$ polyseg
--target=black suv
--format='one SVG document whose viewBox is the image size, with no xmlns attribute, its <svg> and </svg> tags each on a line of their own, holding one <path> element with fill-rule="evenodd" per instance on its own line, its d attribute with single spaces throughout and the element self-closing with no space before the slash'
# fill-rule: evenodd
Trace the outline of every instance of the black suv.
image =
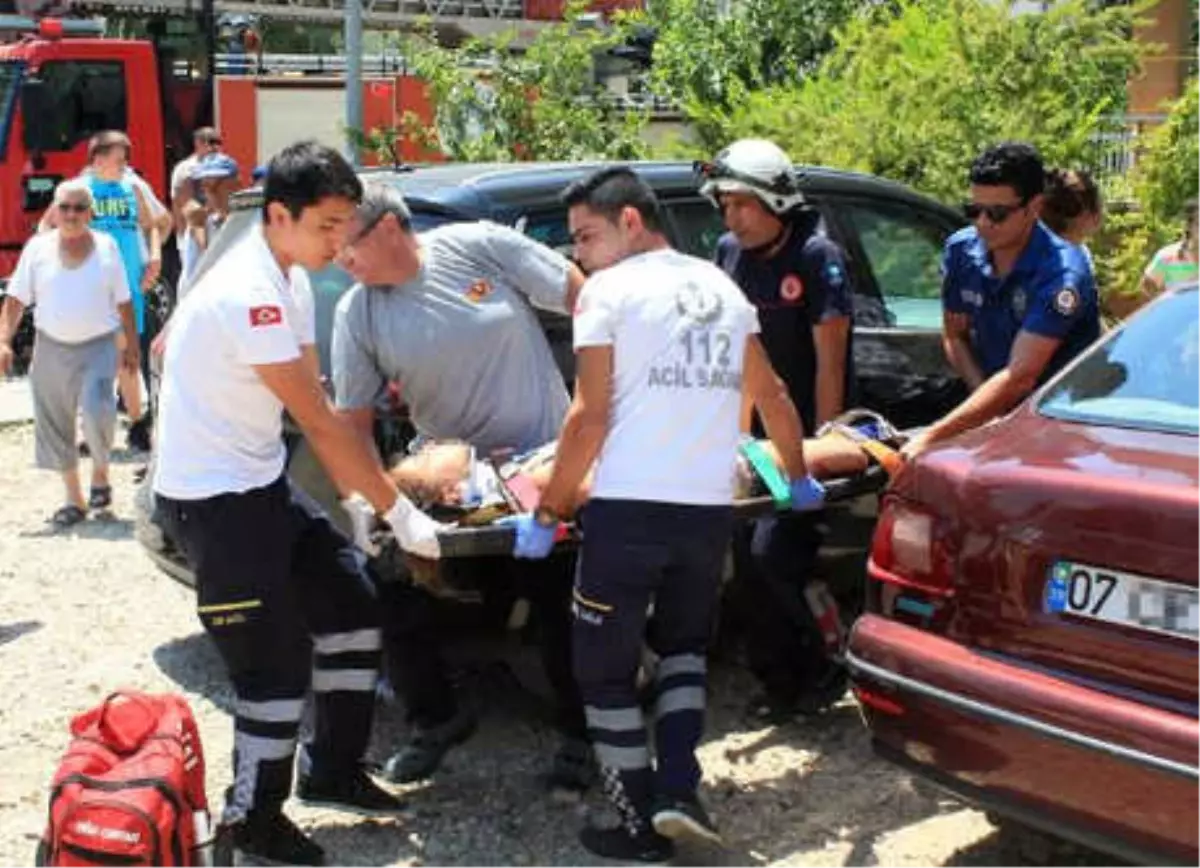
<svg viewBox="0 0 1200 868">
<path fill-rule="evenodd" d="M 897 184 L 865 175 L 805 166 L 795 170 L 810 207 L 820 212 L 826 232 L 844 247 L 855 289 L 854 352 L 860 405 L 879 411 L 901 428 L 925 425 L 962 400 L 966 391 L 946 364 L 941 344 L 940 261 L 944 240 L 964 223 L 960 214 Z M 364 171 L 363 180 L 393 183 L 405 194 L 418 232 L 446 222 L 486 219 L 512 226 L 569 256 L 570 239 L 560 193 L 568 184 L 603 166 L 599 163 L 517 164 L 456 164 Z M 633 166 L 655 189 L 664 207 L 668 232 L 676 248 L 710 259 L 723 229 L 719 213 L 698 191 L 700 182 L 689 162 L 645 162 Z M 335 265 L 311 275 L 317 311 L 317 335 L 323 371 L 327 376 L 333 313 L 339 298 L 352 284 L 347 274 Z M 343 520 L 335 494 L 308 446 L 294 433 L 289 438 L 289 472 L 298 484 L 328 507 L 332 518 Z M 181 558 L 151 519 L 152 499 L 147 486 L 139 498 L 138 537 L 157 562 L 176 577 L 191 583 Z M 260 192 L 248 189 L 234 199 L 234 213 L 197 268 L 196 278 L 259 218 Z M 569 318 L 538 312 L 566 381 L 572 383 L 574 361 Z"/>
</svg>

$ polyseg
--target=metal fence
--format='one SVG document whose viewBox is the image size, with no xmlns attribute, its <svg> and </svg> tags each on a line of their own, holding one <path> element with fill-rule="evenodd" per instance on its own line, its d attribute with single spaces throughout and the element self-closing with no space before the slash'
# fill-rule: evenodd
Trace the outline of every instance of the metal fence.
<svg viewBox="0 0 1200 868">
<path fill-rule="evenodd" d="M 1141 147 L 1141 141 L 1151 129 L 1166 120 L 1166 114 L 1131 115 L 1110 118 L 1107 129 L 1094 135 L 1092 141 L 1095 151 L 1092 161 L 1094 171 L 1100 180 L 1125 177 L 1136 165 Z"/>
</svg>

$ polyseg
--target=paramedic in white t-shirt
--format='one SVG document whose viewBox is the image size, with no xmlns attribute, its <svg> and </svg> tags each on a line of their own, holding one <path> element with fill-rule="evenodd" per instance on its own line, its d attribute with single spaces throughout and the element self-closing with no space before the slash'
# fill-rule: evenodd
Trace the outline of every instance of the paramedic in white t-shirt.
<svg viewBox="0 0 1200 868">
<path fill-rule="evenodd" d="M 622 821 L 615 829 L 584 828 L 580 842 L 597 856 L 628 861 L 661 861 L 672 854 L 671 838 L 686 834 L 712 839 L 718 835 L 696 798 L 701 772 L 694 753 L 702 734 L 707 649 L 725 554 L 731 539 L 736 454 L 743 392 L 753 399 L 791 479 L 792 509 L 818 509 L 825 493 L 806 471 L 798 413 L 759 342 L 757 315 L 736 285 L 714 264 L 671 250 L 662 232 L 660 210 L 653 191 L 628 168 L 607 168 L 569 188 L 564 195 L 577 259 L 592 275 L 583 287 L 574 315 L 577 388 L 561 432 L 555 466 L 536 513 L 516 518 L 516 557 L 542 557 L 550 550 L 559 518 L 569 513 L 582 479 L 596 461 L 591 498 L 582 515 L 584 534 L 574 593 L 573 663 L 605 788 Z M 644 637 L 660 657 L 656 683 L 655 764 L 651 761 L 636 682 Z M 647 635 L 647 611 L 655 613 Z"/>
<path fill-rule="evenodd" d="M 225 662 L 235 691 L 235 768 L 224 816 L 242 853 L 281 864 L 321 864 L 323 852 L 282 814 L 282 806 L 291 791 L 292 765 L 305 695 L 311 686 L 317 714 L 313 737 L 301 750 L 297 794 L 301 800 L 368 812 L 394 812 L 400 802 L 373 782 L 361 765 L 371 729 L 380 646 L 376 600 L 360 554 L 308 497 L 288 483 L 282 425 L 284 409 L 298 425 L 340 490 L 360 493 L 391 525 L 402 547 L 426 557 L 438 557 L 436 524 L 419 513 L 397 490 L 366 443 L 333 409 L 318 379 L 312 291 L 305 272 L 326 267 L 339 249 L 363 189 L 353 170 L 337 152 L 311 141 L 288 146 L 273 158 L 265 184 L 262 226 L 247 233 L 202 277 L 174 314 L 165 354 L 153 485 L 163 526 L 189 558 L 195 574 L 199 616 Z"/>
</svg>

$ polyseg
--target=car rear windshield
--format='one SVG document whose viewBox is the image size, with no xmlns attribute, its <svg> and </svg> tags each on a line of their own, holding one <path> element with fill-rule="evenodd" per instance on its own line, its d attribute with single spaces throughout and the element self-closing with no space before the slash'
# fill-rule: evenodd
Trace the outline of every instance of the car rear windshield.
<svg viewBox="0 0 1200 868">
<path fill-rule="evenodd" d="M 1083 360 L 1052 385 L 1042 399 L 1038 409 L 1043 415 L 1064 420 L 1147 430 L 1196 435 L 1200 434 L 1200 310 L 1196 285 L 1160 299 L 1105 342 L 1093 348 Z"/>
<path fill-rule="evenodd" d="M 0 161 L 6 157 L 8 140 L 13 118 L 19 83 L 21 76 L 21 65 L 11 61 L 0 62 Z"/>
</svg>

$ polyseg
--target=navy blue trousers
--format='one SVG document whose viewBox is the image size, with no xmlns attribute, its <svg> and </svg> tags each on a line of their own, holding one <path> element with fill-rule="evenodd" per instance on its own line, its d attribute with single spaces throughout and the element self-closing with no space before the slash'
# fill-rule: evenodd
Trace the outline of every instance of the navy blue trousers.
<svg viewBox="0 0 1200 868">
<path fill-rule="evenodd" d="M 703 732 L 706 680 L 706 651 L 712 631 L 725 555 L 731 539 L 733 520 L 732 508 L 600 499 L 589 502 L 583 517 L 583 538 L 573 594 L 573 667 L 605 789 L 627 829 L 635 834 L 647 828 L 655 797 L 693 798 L 702 776 L 695 752 Z M 650 759 L 647 728 L 637 691 L 637 680 L 644 641 L 661 658 L 655 675 L 655 762 Z"/>
<path fill-rule="evenodd" d="M 306 693 L 311 687 L 315 708 L 314 732 L 301 757 L 302 771 L 321 777 L 353 773 L 363 759 L 370 737 L 381 648 L 381 637 L 374 589 L 358 552 L 308 496 L 282 478 L 269 486 L 190 502 L 158 497 L 163 523 L 189 559 L 195 574 L 199 618 L 224 661 L 235 692 L 234 782 L 227 796 L 224 821 L 237 822 L 253 812 L 277 812 L 290 793 L 294 756 Z"/>
</svg>

